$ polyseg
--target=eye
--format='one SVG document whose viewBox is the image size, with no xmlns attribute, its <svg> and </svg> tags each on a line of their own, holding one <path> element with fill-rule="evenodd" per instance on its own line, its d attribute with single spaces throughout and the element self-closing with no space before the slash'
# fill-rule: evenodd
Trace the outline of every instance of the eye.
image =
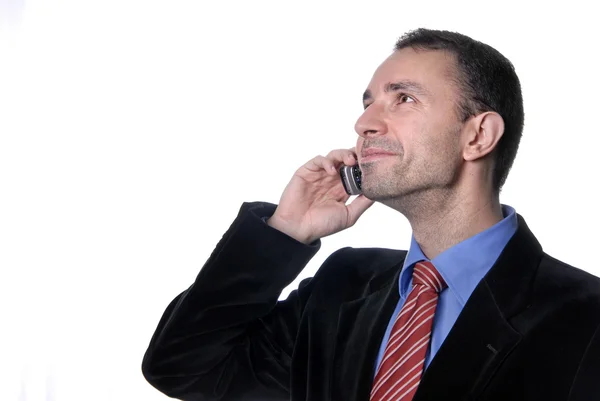
<svg viewBox="0 0 600 401">
<path fill-rule="evenodd" d="M 406 94 L 402 93 L 400 93 L 397 98 L 398 103 L 405 103 L 414 102 L 415 100 L 410 96 Z"/>
</svg>

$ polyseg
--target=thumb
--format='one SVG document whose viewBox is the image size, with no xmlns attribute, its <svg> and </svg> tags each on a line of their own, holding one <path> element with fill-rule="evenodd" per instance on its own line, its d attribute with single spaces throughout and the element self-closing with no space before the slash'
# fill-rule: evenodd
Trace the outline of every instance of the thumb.
<svg viewBox="0 0 600 401">
<path fill-rule="evenodd" d="M 376 202 L 367 198 L 362 194 L 361 194 L 356 198 L 347 206 L 349 218 L 348 224 L 350 226 L 354 225 L 360 216 L 369 208 Z"/>
</svg>

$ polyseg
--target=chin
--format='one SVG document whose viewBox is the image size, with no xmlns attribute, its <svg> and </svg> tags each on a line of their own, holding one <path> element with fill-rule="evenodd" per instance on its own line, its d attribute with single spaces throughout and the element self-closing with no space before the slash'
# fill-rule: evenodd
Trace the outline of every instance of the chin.
<svg viewBox="0 0 600 401">
<path fill-rule="evenodd" d="M 375 183 L 375 185 L 365 185 L 365 182 L 363 180 L 362 192 L 366 198 L 375 201 L 380 201 L 398 198 L 401 194 L 394 187 L 380 183 Z"/>
<path fill-rule="evenodd" d="M 362 192 L 368 199 L 377 201 L 396 198 L 402 195 L 401 185 L 397 182 L 398 174 L 392 170 L 388 169 L 377 171 L 377 163 L 369 163 L 361 166 L 362 176 Z"/>
</svg>

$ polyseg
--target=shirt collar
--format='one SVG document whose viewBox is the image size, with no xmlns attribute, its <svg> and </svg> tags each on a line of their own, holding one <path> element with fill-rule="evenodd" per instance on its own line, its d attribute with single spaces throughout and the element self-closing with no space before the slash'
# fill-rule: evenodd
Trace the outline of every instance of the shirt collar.
<svg viewBox="0 0 600 401">
<path fill-rule="evenodd" d="M 504 218 L 493 226 L 457 244 L 441 253 L 431 261 L 448 285 L 448 289 L 453 293 L 463 307 L 477 285 L 493 265 L 512 236 L 516 231 L 518 224 L 517 216 L 514 208 L 507 205 L 501 205 Z M 415 263 L 424 260 L 429 260 L 423 253 L 413 234 L 408 254 L 405 259 L 399 279 L 399 290 L 401 298 L 406 299 L 412 287 L 412 274 Z"/>
</svg>

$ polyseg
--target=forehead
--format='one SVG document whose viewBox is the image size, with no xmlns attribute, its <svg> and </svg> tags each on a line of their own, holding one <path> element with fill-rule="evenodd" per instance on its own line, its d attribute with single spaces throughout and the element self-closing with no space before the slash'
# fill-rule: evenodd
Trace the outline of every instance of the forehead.
<svg viewBox="0 0 600 401">
<path fill-rule="evenodd" d="M 383 91 L 385 85 L 391 82 L 408 81 L 414 82 L 425 88 L 432 95 L 441 95 L 448 91 L 451 91 L 454 85 L 456 66 L 455 59 L 452 53 L 441 50 L 415 50 L 411 48 L 406 48 L 401 50 L 395 51 L 377 68 L 369 84 L 368 88 L 371 93 L 377 93 Z"/>
</svg>

